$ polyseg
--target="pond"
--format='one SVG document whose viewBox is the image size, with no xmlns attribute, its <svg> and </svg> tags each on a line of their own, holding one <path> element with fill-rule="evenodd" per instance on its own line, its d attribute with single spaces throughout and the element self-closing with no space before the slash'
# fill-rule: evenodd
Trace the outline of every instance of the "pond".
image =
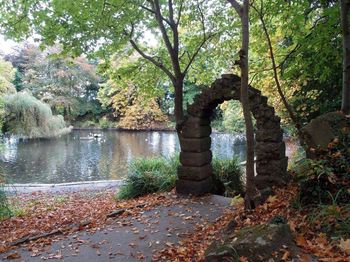
<svg viewBox="0 0 350 262">
<path fill-rule="evenodd" d="M 176 132 L 156 131 L 103 131 L 75 130 L 71 133 L 60 138 L 33 140 L 21 140 L 13 138 L 4 138 L 0 151 L 0 165 L 9 183 L 59 183 L 85 181 L 108 180 L 121 179 L 127 173 L 127 164 L 133 159 L 141 157 L 162 156 L 168 157 L 180 151 Z M 236 155 L 243 162 L 245 155 L 245 148 L 244 141 L 241 136 L 229 134 L 216 133 L 212 135 L 212 148 L 214 156 L 222 158 L 231 158 Z M 101 134 L 99 139 L 83 139 L 89 136 L 90 132 Z"/>
</svg>

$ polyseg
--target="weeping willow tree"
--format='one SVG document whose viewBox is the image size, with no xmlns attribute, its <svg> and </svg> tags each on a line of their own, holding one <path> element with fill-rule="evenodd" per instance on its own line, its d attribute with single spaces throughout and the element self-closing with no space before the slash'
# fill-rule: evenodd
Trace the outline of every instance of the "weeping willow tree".
<svg viewBox="0 0 350 262">
<path fill-rule="evenodd" d="M 5 96 L 4 98 L 5 104 L 6 118 L 5 127 L 7 131 L 18 136 L 28 138 L 44 138 L 57 136 L 71 132 L 71 126 L 67 128 L 62 115 L 53 115 L 50 107 L 33 96 L 27 91 L 22 91 L 17 93 Z"/>
</svg>

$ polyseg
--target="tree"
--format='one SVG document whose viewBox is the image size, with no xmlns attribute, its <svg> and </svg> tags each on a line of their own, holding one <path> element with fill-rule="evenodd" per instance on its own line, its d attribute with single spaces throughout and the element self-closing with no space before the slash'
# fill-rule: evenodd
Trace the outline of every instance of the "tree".
<svg viewBox="0 0 350 262">
<path fill-rule="evenodd" d="M 255 204 L 257 190 L 255 186 L 254 175 L 255 177 L 254 166 L 254 132 L 252 119 L 250 110 L 249 105 L 248 93 L 249 79 L 249 66 L 248 62 L 249 46 L 249 0 L 243 0 L 242 5 L 235 0 L 228 0 L 236 11 L 240 17 L 242 26 L 242 44 L 240 52 L 239 50 L 240 58 L 239 63 L 241 70 L 241 100 L 242 105 L 246 128 L 247 153 L 246 168 L 246 183 L 245 206 L 246 209 L 255 209 Z"/>
<path fill-rule="evenodd" d="M 350 114 L 350 20 L 350 0 L 340 0 L 341 20 L 341 24 L 343 35 L 343 73 L 342 96 L 342 104 L 341 109 L 344 114 Z"/>
<path fill-rule="evenodd" d="M 65 52 L 77 55 L 86 52 L 94 53 L 99 46 L 100 55 L 122 50 L 130 55 L 136 51 L 138 55 L 152 64 L 168 77 L 174 88 L 175 95 L 175 113 L 177 124 L 181 123 L 183 116 L 183 86 L 184 80 L 194 61 L 203 48 L 221 29 L 214 23 L 210 22 L 210 18 L 216 19 L 224 13 L 224 9 L 220 10 L 209 1 L 186 1 L 182 0 L 176 1 L 169 0 L 165 1 L 154 0 L 144 1 L 139 0 L 127 1 L 118 0 L 110 1 L 96 1 L 86 0 L 70 1 L 66 0 L 58 1 L 31 1 L 14 1 L 4 3 L 0 11 L 4 14 L 2 20 L 4 26 L 2 32 L 9 36 L 17 39 L 35 32 L 40 36 L 40 40 L 45 44 L 52 45 L 57 42 L 62 43 Z M 144 44 L 147 35 L 157 40 L 156 46 Z M 188 33 L 195 28 L 195 32 Z M 130 46 L 134 51 L 130 52 Z"/>
<path fill-rule="evenodd" d="M 267 27 L 266 24 L 264 16 L 264 1 L 260 0 L 260 8 L 257 7 L 254 2 L 252 5 L 251 5 L 258 15 L 261 23 L 264 34 L 265 35 L 269 51 L 271 62 L 272 63 L 273 77 L 274 78 L 278 93 L 288 113 L 290 118 L 294 124 L 295 127 L 298 132 L 299 136 L 299 137 L 302 141 L 301 125 L 299 120 L 295 114 L 293 109 L 289 103 L 282 89 L 281 84 L 279 79 L 279 75 L 277 71 L 278 70 L 278 66 L 276 62 L 274 50 L 269 32 Z"/>
<path fill-rule="evenodd" d="M 2 129 L 5 121 L 5 114 L 6 116 L 5 105 L 4 96 L 8 94 L 15 93 L 16 91 L 12 83 L 11 82 L 13 79 L 15 75 L 15 70 L 12 66 L 11 63 L 4 61 L 0 56 L 0 134 L 2 133 Z"/>
<path fill-rule="evenodd" d="M 15 70 L 10 62 L 8 62 L 4 61 L 0 56 L 0 96 L 1 96 L 8 93 L 14 93 L 15 91 L 15 89 L 12 83 L 13 78 L 14 80 L 15 74 Z"/>
<path fill-rule="evenodd" d="M 91 110 L 99 112 L 100 105 L 97 100 L 98 85 L 100 78 L 96 71 L 96 65 L 83 56 L 80 56 L 73 59 L 59 56 L 60 48 L 56 46 L 41 51 L 39 47 L 32 44 L 26 44 L 20 48 L 16 48 L 14 52 L 6 56 L 6 59 L 12 63 L 17 69 L 15 81 L 17 80 L 15 84 L 18 91 L 25 89 L 30 90 L 35 97 L 49 104 L 54 113 L 58 113 L 63 114 L 66 119 L 73 120 L 78 116 L 84 115 Z"/>
</svg>

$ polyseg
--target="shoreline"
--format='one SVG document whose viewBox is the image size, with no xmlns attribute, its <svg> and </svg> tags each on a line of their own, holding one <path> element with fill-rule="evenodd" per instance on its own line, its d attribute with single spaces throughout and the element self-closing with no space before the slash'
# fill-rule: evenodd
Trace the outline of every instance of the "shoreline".
<svg viewBox="0 0 350 262">
<path fill-rule="evenodd" d="M 124 181 L 120 179 L 121 180 L 108 180 L 88 181 L 74 182 L 51 184 L 39 184 L 34 183 L 22 184 L 4 184 L 3 188 L 5 192 L 11 195 L 14 194 L 20 193 L 24 194 L 28 194 L 36 192 L 49 193 L 69 193 L 83 191 L 93 191 L 109 189 L 118 189 L 122 184 L 123 186 Z"/>
</svg>

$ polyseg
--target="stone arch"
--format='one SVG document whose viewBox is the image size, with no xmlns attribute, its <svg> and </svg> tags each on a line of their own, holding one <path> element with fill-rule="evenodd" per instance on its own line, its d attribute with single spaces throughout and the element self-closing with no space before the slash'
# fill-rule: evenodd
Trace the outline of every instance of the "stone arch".
<svg viewBox="0 0 350 262">
<path fill-rule="evenodd" d="M 191 194 L 198 195 L 211 192 L 213 187 L 212 170 L 211 159 L 212 161 L 211 142 L 211 134 L 210 117 L 214 109 L 220 104 L 225 101 L 232 100 L 240 100 L 240 77 L 232 74 L 224 74 L 221 78 L 214 81 L 210 88 L 202 91 L 202 93 L 196 96 L 193 103 L 188 108 L 188 114 L 181 125 L 178 127 L 181 151 L 180 154 L 180 165 L 178 168 L 178 180 L 176 186 L 177 192 L 181 194 Z M 257 173 L 255 178 L 258 189 L 263 190 L 272 186 L 284 184 L 288 181 L 287 167 L 288 159 L 285 155 L 285 144 L 283 140 L 283 131 L 280 126 L 280 118 L 276 116 L 274 108 L 267 104 L 267 97 L 261 95 L 259 90 L 249 87 L 249 99 L 250 109 L 256 121 L 257 129 L 255 136 L 256 167 Z"/>
</svg>

